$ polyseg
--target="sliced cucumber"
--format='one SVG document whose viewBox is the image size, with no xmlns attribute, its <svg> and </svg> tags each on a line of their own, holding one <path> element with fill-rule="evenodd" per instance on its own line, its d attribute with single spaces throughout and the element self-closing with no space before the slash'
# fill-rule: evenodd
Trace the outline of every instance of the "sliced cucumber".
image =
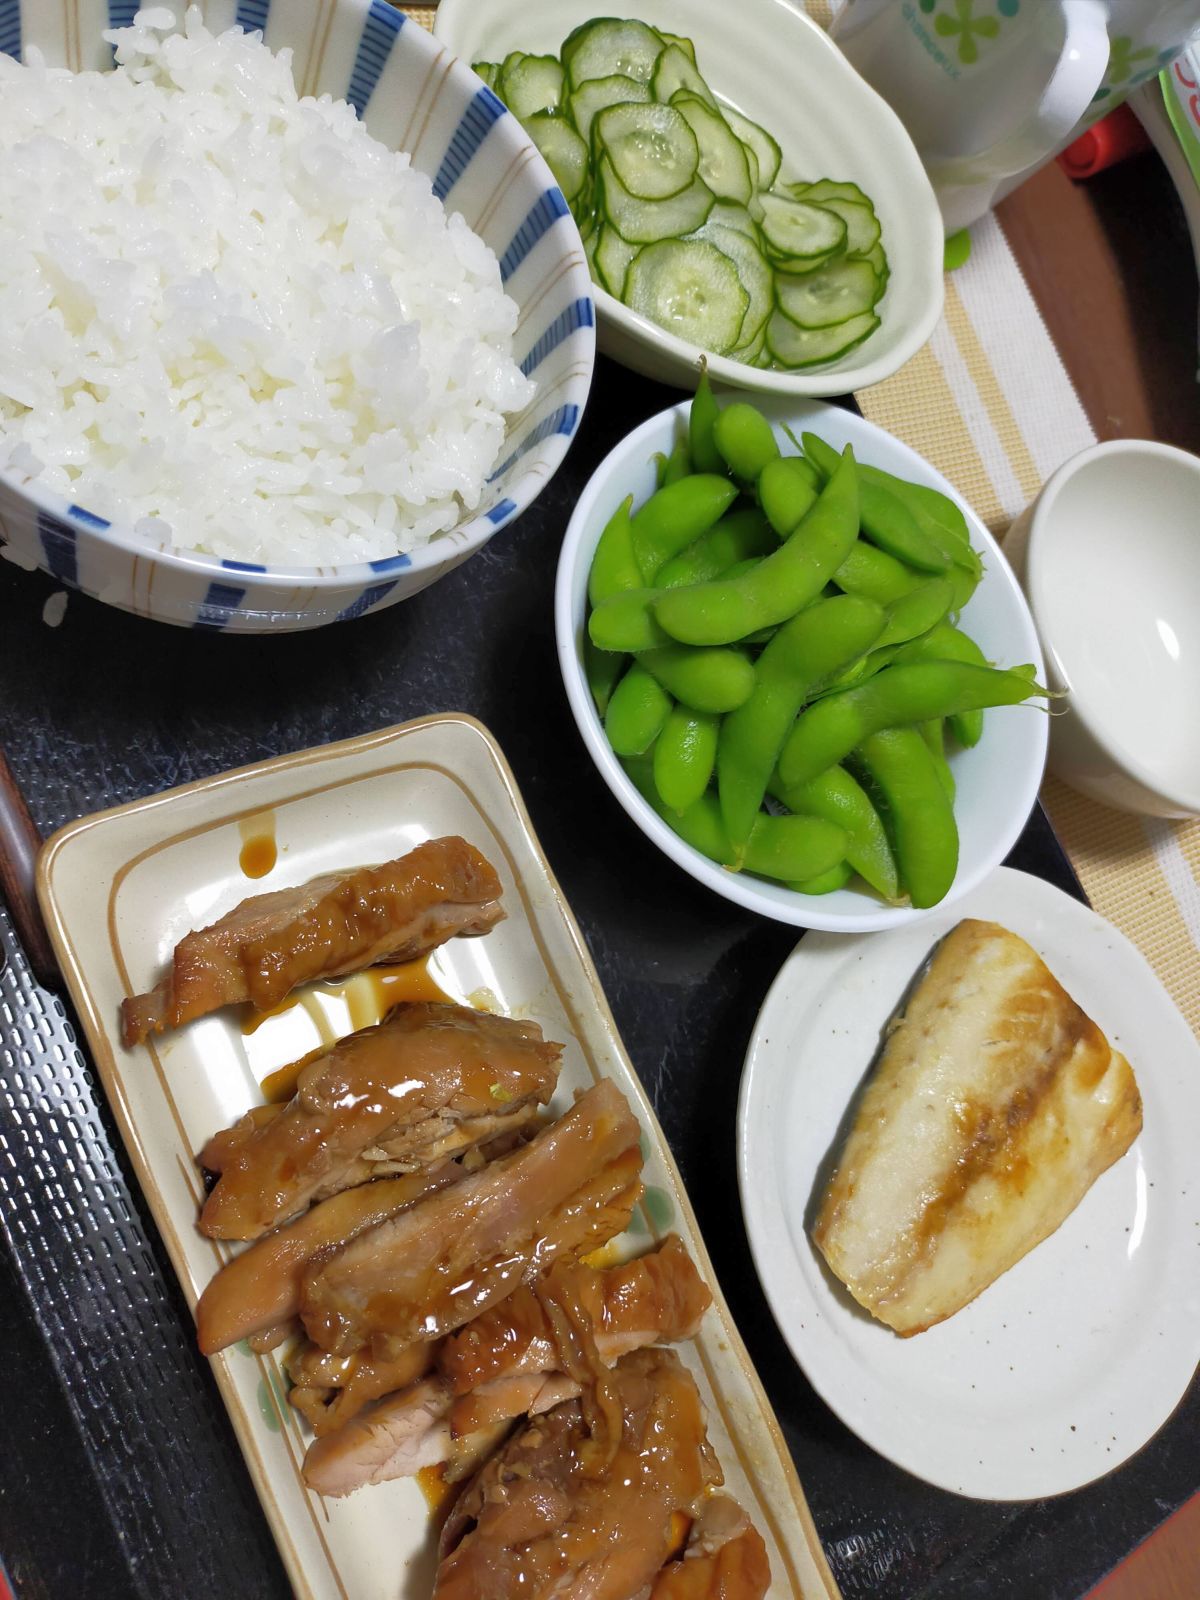
<svg viewBox="0 0 1200 1600">
<path fill-rule="evenodd" d="M 815 271 L 799 276 L 777 274 L 775 281 L 776 295 L 779 308 L 790 320 L 805 328 L 828 328 L 873 309 L 881 293 L 878 277 L 868 262 L 842 257 Z"/>
<path fill-rule="evenodd" d="M 683 339 L 715 354 L 724 354 L 735 347 L 750 302 L 733 262 L 713 245 L 703 241 L 663 240 L 640 251 L 629 267 L 626 280 L 627 302 L 632 308 Z"/>
<path fill-rule="evenodd" d="M 731 107 L 722 105 L 723 115 L 736 136 L 753 151 L 758 165 L 757 186 L 765 190 L 771 188 L 777 179 L 782 162 L 782 153 L 779 145 L 767 131 Z"/>
<path fill-rule="evenodd" d="M 692 40 L 669 32 L 658 27 L 656 31 L 662 39 L 666 45 L 672 45 L 682 50 L 688 56 L 694 67 L 696 64 L 696 49 Z"/>
<path fill-rule="evenodd" d="M 623 298 L 628 267 L 642 247 L 625 240 L 614 227 L 602 225 L 597 229 L 598 242 L 595 254 L 595 263 L 601 283 L 607 290 L 619 299 Z"/>
<path fill-rule="evenodd" d="M 817 205 L 790 199 L 770 193 L 761 193 L 757 198 L 762 211 L 760 225 L 768 252 L 790 261 L 827 257 L 833 252 L 844 249 L 847 231 L 845 222 L 835 213 Z"/>
<path fill-rule="evenodd" d="M 575 128 L 564 118 L 556 114 L 543 112 L 525 119 L 523 124 L 548 166 L 569 205 L 583 193 L 589 176 L 589 163 L 587 146 Z"/>
<path fill-rule="evenodd" d="M 656 64 L 651 85 L 654 97 L 661 102 L 668 103 L 676 93 L 687 91 L 715 107 L 716 99 L 711 90 L 699 73 L 694 63 L 683 50 L 674 45 L 668 45 Z"/>
<path fill-rule="evenodd" d="M 749 365 L 763 364 L 769 366 L 773 364 L 773 358 L 766 346 L 766 324 L 750 344 L 736 347 L 728 354 L 730 359 Z"/>
<path fill-rule="evenodd" d="M 630 243 L 648 243 L 675 238 L 693 231 L 703 224 L 713 204 L 713 195 L 698 178 L 679 194 L 660 201 L 647 201 L 631 195 L 621 184 L 608 160 L 605 156 L 599 163 L 600 205 L 605 219 Z"/>
<path fill-rule="evenodd" d="M 697 177 L 700 155 L 697 138 L 685 116 L 672 106 L 653 103 L 611 105 L 597 115 L 592 131 L 594 147 L 608 160 L 622 187 L 636 198 L 649 201 L 665 200 L 684 191 Z"/>
<path fill-rule="evenodd" d="M 887 280 L 890 275 L 890 267 L 881 243 L 877 243 L 871 250 L 865 253 L 862 258 L 873 268 L 879 278 L 881 287 L 881 293 L 886 286 Z"/>
<path fill-rule="evenodd" d="M 656 64 L 665 47 L 662 39 L 652 28 L 638 20 L 595 19 L 575 29 L 562 44 L 561 58 L 573 89 L 585 82 L 618 74 L 648 84 L 653 76 Z"/>
<path fill-rule="evenodd" d="M 829 179 L 822 179 L 812 182 L 791 184 L 786 187 L 794 197 L 815 201 L 838 198 L 854 203 L 864 204 L 873 209 L 872 201 L 859 186 L 851 181 L 840 181 Z"/>
<path fill-rule="evenodd" d="M 590 80 L 569 95 L 570 114 L 580 134 L 590 148 L 594 121 L 601 111 L 615 104 L 625 104 L 651 101 L 650 87 L 624 75 L 614 74 L 603 78 Z"/>
<path fill-rule="evenodd" d="M 776 309 L 767 325 L 767 346 L 777 361 L 790 368 L 808 367 L 828 362 L 846 353 L 867 338 L 879 325 L 879 318 L 870 311 L 828 328 L 814 329 L 801 328 Z"/>
<path fill-rule="evenodd" d="M 515 116 L 522 121 L 538 112 L 557 111 L 561 108 L 564 80 L 564 73 L 560 62 L 554 56 L 536 56 L 513 52 L 505 59 L 495 90 Z"/>
<path fill-rule="evenodd" d="M 847 231 L 846 246 L 847 254 L 866 254 L 879 242 L 881 229 L 877 218 L 871 206 L 835 197 L 828 197 L 812 203 L 816 203 L 840 216 L 846 224 Z"/>
<path fill-rule="evenodd" d="M 485 61 L 474 62 L 472 69 L 491 90 L 496 91 L 500 79 L 501 65 L 497 63 Z"/>
<path fill-rule="evenodd" d="M 718 109 L 689 91 L 679 91 L 670 102 L 687 121 L 696 139 L 699 151 L 699 175 L 717 197 L 743 206 L 749 201 L 752 191 L 750 170 L 745 147 L 732 132 Z"/>
<path fill-rule="evenodd" d="M 734 229 L 745 234 L 757 245 L 761 247 L 761 235 L 757 224 L 746 207 L 718 200 L 714 205 L 708 220 Z"/>
<path fill-rule="evenodd" d="M 711 212 L 702 229 L 688 237 L 703 240 L 714 245 L 734 263 L 741 283 L 750 300 L 739 335 L 738 345 L 751 344 L 763 330 L 774 308 L 774 274 L 769 263 L 754 241 L 738 230 L 713 221 Z"/>
</svg>

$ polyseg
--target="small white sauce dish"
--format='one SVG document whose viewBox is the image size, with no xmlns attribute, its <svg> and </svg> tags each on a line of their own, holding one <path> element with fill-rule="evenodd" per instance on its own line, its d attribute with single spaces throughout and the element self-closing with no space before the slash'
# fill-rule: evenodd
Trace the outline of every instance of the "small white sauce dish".
<svg viewBox="0 0 1200 1600">
<path fill-rule="evenodd" d="M 1023 582 L 1045 653 L 1051 688 L 1068 693 L 1051 723 L 1049 767 L 1069 785 L 1116 809 L 1166 817 L 1200 815 L 1200 458 L 1152 440 L 1112 440 L 1083 452 L 1058 469 L 1009 532 L 1004 549 Z"/>
</svg>

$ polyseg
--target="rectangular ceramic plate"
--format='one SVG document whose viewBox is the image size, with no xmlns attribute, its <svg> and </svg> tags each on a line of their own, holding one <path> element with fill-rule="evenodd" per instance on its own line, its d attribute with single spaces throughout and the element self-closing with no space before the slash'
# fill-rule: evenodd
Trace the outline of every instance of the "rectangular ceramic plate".
<svg viewBox="0 0 1200 1600">
<path fill-rule="evenodd" d="M 791 1458 L 716 1282 L 675 1164 L 617 1033 L 588 953 L 542 853 L 505 760 L 486 729 L 466 716 L 446 715 L 264 762 L 81 820 L 56 833 L 43 850 L 38 881 L 42 908 L 117 1122 L 191 1306 L 229 1248 L 202 1238 L 194 1226 L 202 1187 L 193 1156 L 208 1136 L 260 1101 L 260 1079 L 318 1042 L 320 992 L 246 1036 L 237 1010 L 205 1018 L 149 1046 L 126 1051 L 118 1037 L 120 999 L 153 986 L 182 933 L 214 921 L 250 893 L 298 884 L 321 872 L 394 858 L 426 838 L 459 833 L 482 850 L 499 871 L 509 918 L 484 939 L 452 941 L 435 956 L 434 972 L 448 993 L 535 1020 L 566 1047 L 555 1111 L 566 1109 L 574 1091 L 608 1075 L 624 1090 L 645 1131 L 647 1194 L 627 1241 L 633 1252 L 677 1230 L 715 1293 L 698 1338 L 681 1350 L 707 1404 L 710 1432 L 731 1492 L 744 1504 L 768 1542 L 775 1597 L 837 1596 Z M 404 1479 L 331 1502 L 306 1491 L 299 1476 L 307 1430 L 288 1405 L 278 1355 L 254 1356 L 241 1345 L 213 1360 L 222 1393 L 297 1595 L 316 1600 L 415 1600 L 430 1593 L 435 1560 L 433 1520 L 418 1484 Z M 277 864 L 257 885 L 247 881 L 238 862 L 247 831 L 270 825 L 278 847 Z M 332 1016 L 336 1031 L 349 1031 L 348 1017 Z"/>
</svg>

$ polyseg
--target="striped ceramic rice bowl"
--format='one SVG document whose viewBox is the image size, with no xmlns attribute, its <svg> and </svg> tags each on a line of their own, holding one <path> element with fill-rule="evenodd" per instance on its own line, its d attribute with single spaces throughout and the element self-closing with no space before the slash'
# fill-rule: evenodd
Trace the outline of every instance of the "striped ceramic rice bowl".
<svg viewBox="0 0 1200 1600">
<path fill-rule="evenodd" d="M 512 357 L 537 388 L 525 409 L 508 418 L 505 442 L 478 506 L 455 527 L 406 554 L 328 567 L 265 566 L 155 543 L 47 489 L 15 462 L 0 471 L 0 538 L 5 556 L 19 566 L 43 568 L 65 585 L 141 615 L 212 631 L 250 632 L 299 630 L 348 619 L 408 597 L 458 565 L 529 505 L 560 463 L 583 414 L 594 361 L 594 313 L 587 268 L 577 230 L 547 168 L 516 121 L 476 76 L 419 26 L 380 0 L 209 0 L 200 7 L 208 29 L 261 29 L 270 50 L 290 49 L 298 92 L 346 99 L 378 141 L 409 154 L 449 213 L 458 212 L 497 257 L 504 291 L 519 308 Z M 113 55 L 104 30 L 130 26 L 137 8 L 131 0 L 0 0 L 0 51 L 15 56 L 36 45 L 49 63 L 77 71 L 109 68 Z"/>
</svg>

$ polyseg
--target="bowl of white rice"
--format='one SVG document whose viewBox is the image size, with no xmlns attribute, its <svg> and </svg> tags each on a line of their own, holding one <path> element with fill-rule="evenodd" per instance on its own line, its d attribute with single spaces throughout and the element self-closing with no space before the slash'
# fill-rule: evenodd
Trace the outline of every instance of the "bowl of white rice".
<svg viewBox="0 0 1200 1600">
<path fill-rule="evenodd" d="M 385 0 L 222 0 L 199 11 L 161 5 L 144 11 L 110 0 L 91 35 L 47 1 L 0 12 L 0 556 L 123 609 L 185 626 L 239 632 L 297 630 L 357 616 L 412 595 L 458 565 L 528 506 L 561 462 L 581 419 L 594 363 L 594 309 L 580 237 L 550 173 L 521 127 L 471 70 Z"/>
</svg>

